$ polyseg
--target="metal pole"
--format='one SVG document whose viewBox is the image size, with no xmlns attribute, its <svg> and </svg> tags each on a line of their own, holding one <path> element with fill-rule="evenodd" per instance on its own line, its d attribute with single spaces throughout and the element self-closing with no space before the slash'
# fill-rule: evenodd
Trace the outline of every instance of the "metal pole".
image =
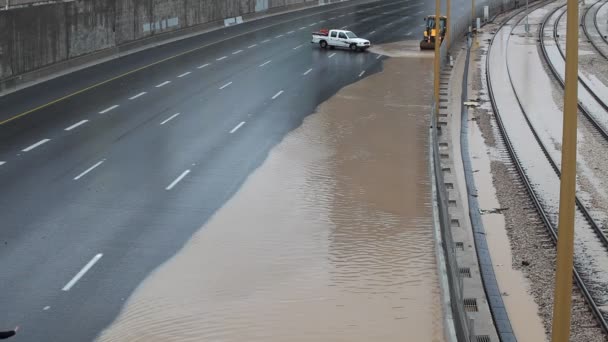
<svg viewBox="0 0 608 342">
<path fill-rule="evenodd" d="M 571 322 L 572 282 L 574 229 L 575 211 L 577 132 L 577 100 L 578 74 L 578 0 L 567 0 L 566 62 L 565 73 L 565 90 L 563 116 L 562 163 L 562 172 L 561 176 L 558 235 L 557 258 L 552 329 L 552 342 L 569 342 Z"/>
<path fill-rule="evenodd" d="M 471 25 L 474 26 L 475 18 L 476 18 L 475 11 L 475 0 L 471 0 Z"/>
<path fill-rule="evenodd" d="M 529 33 L 529 11 L 528 13 L 529 7 L 528 0 L 526 0 L 526 14 L 525 29 L 526 33 Z"/>
<path fill-rule="evenodd" d="M 447 45 L 446 46 L 446 51 L 449 51 L 450 44 L 451 22 L 451 0 L 447 0 L 447 12 L 446 31 L 445 40 Z"/>
<path fill-rule="evenodd" d="M 435 3 L 436 7 L 435 16 L 435 38 L 434 71 L 434 98 L 435 108 L 436 114 L 438 114 L 439 106 L 440 70 L 440 12 L 441 0 L 436 0 Z M 438 121 L 438 115 L 436 115 L 436 121 Z M 435 127 L 437 127 L 437 122 L 435 122 Z"/>
</svg>

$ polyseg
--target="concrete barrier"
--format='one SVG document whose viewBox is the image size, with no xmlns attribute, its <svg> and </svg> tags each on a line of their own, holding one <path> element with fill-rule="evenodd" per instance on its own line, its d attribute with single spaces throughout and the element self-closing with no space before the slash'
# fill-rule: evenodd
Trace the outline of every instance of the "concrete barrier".
<svg viewBox="0 0 608 342">
<path fill-rule="evenodd" d="M 333 3 L 342 2 L 341 0 L 170 0 L 163 1 L 147 0 L 54 0 L 44 1 L 22 0 L 0 0 L 0 76 L 0 94 L 9 92 L 24 84 L 71 68 L 90 65 L 100 60 L 118 56 L 134 49 L 139 49 L 165 41 L 222 27 L 234 25 L 272 14 Z"/>
</svg>

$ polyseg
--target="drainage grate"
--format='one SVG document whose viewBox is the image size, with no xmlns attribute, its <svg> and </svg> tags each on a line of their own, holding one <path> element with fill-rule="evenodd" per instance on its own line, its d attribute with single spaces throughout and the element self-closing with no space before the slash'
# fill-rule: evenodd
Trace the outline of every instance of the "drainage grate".
<svg viewBox="0 0 608 342">
<path fill-rule="evenodd" d="M 456 242 L 455 244 L 455 248 L 460 250 L 464 251 L 464 243 L 462 242 Z"/>
<path fill-rule="evenodd" d="M 448 206 L 451 207 L 456 207 L 457 204 L 455 200 L 449 200 L 448 202 Z"/>
<path fill-rule="evenodd" d="M 478 312 L 478 309 L 477 302 L 476 298 L 466 298 L 465 297 L 464 302 L 465 311 L 470 312 Z"/>
<path fill-rule="evenodd" d="M 460 224 L 458 219 L 451 219 L 451 226 L 454 227 L 460 227 Z"/>
<path fill-rule="evenodd" d="M 459 269 L 460 275 L 465 278 L 471 278 L 471 272 L 469 267 L 462 267 L 460 268 Z"/>
<path fill-rule="evenodd" d="M 454 187 L 453 183 L 445 183 L 446 190 L 447 189 L 454 189 Z M 447 170 L 445 169 L 442 170 L 447 173 L 451 173 L 451 171 L 448 167 Z"/>
<path fill-rule="evenodd" d="M 477 335 L 476 338 L 476 342 L 491 342 L 490 337 L 487 335 Z"/>
</svg>

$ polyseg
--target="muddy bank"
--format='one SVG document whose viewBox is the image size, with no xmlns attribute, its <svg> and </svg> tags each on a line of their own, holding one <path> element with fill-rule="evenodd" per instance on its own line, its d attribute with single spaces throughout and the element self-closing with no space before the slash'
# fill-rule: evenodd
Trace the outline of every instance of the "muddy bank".
<svg viewBox="0 0 608 342">
<path fill-rule="evenodd" d="M 252 174 L 238 192 L 184 247 L 177 255 L 159 268 L 136 290 L 113 325 L 101 334 L 100 341 L 443 341 L 443 329 L 436 270 L 427 156 L 427 129 L 430 97 L 432 58 L 388 58 L 384 70 L 344 89 L 322 105 L 272 151 L 263 165 Z"/>
</svg>

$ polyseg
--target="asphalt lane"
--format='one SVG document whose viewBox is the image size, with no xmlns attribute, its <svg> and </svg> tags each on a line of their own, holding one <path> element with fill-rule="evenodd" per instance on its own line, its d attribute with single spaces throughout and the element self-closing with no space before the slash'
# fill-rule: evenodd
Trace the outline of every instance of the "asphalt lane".
<svg viewBox="0 0 608 342">
<path fill-rule="evenodd" d="M 324 13 L 243 36 L 179 57 L 48 107 L 40 112 L 0 127 L 0 160 L 7 162 L 0 166 L 2 241 L 0 256 L 2 292 L 3 324 L 24 326 L 17 341 L 90 341 L 115 317 L 126 298 L 151 271 L 174 254 L 188 239 L 238 188 L 252 170 L 263 161 L 268 151 L 322 102 L 344 86 L 381 69 L 383 59 L 371 53 L 353 53 L 343 50 L 322 50 L 310 44 L 310 31 L 320 27 L 347 27 L 363 36 L 376 30 L 370 38 L 374 43 L 402 39 L 406 33 L 419 31 L 423 6 L 413 1 L 383 2 L 382 7 L 340 18 L 334 13 Z M 102 254 L 66 292 L 62 290 L 98 254 Z M 379 4 L 356 6 L 352 11 L 364 10 Z"/>
</svg>

